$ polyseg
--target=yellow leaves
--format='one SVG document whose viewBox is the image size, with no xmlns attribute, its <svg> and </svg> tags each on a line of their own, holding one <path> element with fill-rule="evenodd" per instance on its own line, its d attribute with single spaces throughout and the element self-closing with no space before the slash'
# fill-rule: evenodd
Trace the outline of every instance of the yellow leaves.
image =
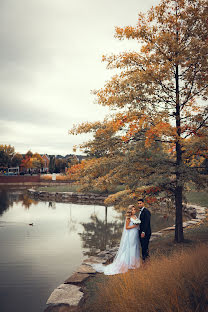
<svg viewBox="0 0 208 312">
<path fill-rule="evenodd" d="M 115 28 L 116 34 L 115 32 L 115 37 L 119 38 L 120 40 L 125 38 L 130 39 L 130 38 L 133 39 L 137 37 L 138 35 L 137 30 L 138 29 L 132 26 L 127 26 L 123 28 L 119 27 L 117 27 Z"/>
<path fill-rule="evenodd" d="M 82 173 L 82 172 L 86 165 L 86 161 L 84 159 L 81 163 L 77 164 L 74 165 L 67 169 L 66 175 L 70 178 L 69 179 L 73 180 L 77 180 Z"/>
<path fill-rule="evenodd" d="M 84 122 L 86 123 L 81 123 L 81 124 L 77 126 L 78 125 L 74 125 L 68 132 L 70 134 L 75 135 L 83 133 L 87 133 L 92 131 L 100 127 L 101 126 L 101 122 L 94 122 L 88 123 L 90 122 Z"/>
<path fill-rule="evenodd" d="M 116 120 L 113 124 L 113 129 L 115 132 L 121 129 L 121 128 L 124 124 L 125 123 L 121 120 Z"/>
<path fill-rule="evenodd" d="M 175 127 L 172 127 L 169 123 L 163 122 L 162 121 L 156 124 L 156 125 L 151 127 L 146 133 L 146 137 L 145 146 L 148 147 L 149 147 L 154 140 L 156 138 L 169 137 L 173 138 L 176 134 Z"/>
<path fill-rule="evenodd" d="M 122 198 L 126 197 L 131 194 L 131 192 L 128 188 L 127 190 L 124 190 L 116 193 L 109 196 L 108 197 L 105 201 L 105 204 L 108 205 L 115 205 L 116 203 L 121 201 L 122 199 Z"/>
</svg>

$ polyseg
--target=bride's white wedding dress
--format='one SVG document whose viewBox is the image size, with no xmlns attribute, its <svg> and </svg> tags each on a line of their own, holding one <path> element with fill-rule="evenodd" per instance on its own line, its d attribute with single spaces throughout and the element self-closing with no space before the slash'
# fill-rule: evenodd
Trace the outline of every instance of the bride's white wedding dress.
<svg viewBox="0 0 208 312">
<path fill-rule="evenodd" d="M 139 267 L 140 263 L 140 248 L 139 235 L 138 230 L 139 232 L 139 226 L 136 228 L 129 229 L 127 230 L 125 225 L 124 223 L 124 227 L 118 251 L 114 259 L 113 263 L 109 264 L 110 265 L 94 264 L 92 265 L 94 269 L 98 272 L 102 272 L 106 275 L 112 275 L 117 274 L 124 273 L 128 271 L 128 269 L 134 269 Z M 134 225 L 133 222 L 134 218 L 131 218 L 130 221 L 129 226 Z"/>
</svg>

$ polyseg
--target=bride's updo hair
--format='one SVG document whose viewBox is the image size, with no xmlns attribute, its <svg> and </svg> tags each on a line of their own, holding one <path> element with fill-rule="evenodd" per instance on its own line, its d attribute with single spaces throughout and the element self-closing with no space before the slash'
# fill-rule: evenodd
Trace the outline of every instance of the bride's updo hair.
<svg viewBox="0 0 208 312">
<path fill-rule="evenodd" d="M 129 220 L 132 214 L 132 208 L 135 206 L 133 205 L 129 205 L 126 213 L 126 216 Z"/>
</svg>

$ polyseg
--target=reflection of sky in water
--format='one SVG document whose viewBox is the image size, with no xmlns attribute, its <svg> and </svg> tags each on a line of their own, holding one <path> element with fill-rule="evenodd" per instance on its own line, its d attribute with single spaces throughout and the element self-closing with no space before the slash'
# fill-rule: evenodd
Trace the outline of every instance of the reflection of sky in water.
<svg viewBox="0 0 208 312">
<path fill-rule="evenodd" d="M 22 201 L 10 203 L 9 209 L 5 209 L 0 217 L 0 243 L 1 247 L 0 264 L 0 302 L 1 312 L 19 311 L 24 312 L 28 311 L 32 312 L 43 311 L 45 303 L 52 290 L 65 280 L 76 268 L 82 262 L 83 256 L 82 242 L 79 233 L 82 233 L 84 229 L 81 223 L 85 223 L 92 222 L 91 216 L 96 215 L 101 221 L 105 222 L 105 207 L 101 206 L 73 204 L 67 203 L 52 203 L 52 205 L 46 202 L 31 203 L 30 207 L 26 209 L 22 204 Z M 119 220 L 120 213 L 116 212 L 112 208 L 108 208 L 108 222 L 113 222 Z M 30 222 L 35 225 L 29 226 Z"/>
</svg>

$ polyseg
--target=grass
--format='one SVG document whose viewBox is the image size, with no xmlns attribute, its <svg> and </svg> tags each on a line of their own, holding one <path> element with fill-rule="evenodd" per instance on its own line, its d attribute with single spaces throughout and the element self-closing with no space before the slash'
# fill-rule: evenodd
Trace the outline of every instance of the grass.
<svg viewBox="0 0 208 312">
<path fill-rule="evenodd" d="M 194 191 L 193 189 L 193 191 L 186 193 L 186 197 L 188 202 L 191 203 L 206 207 L 208 207 L 208 192 L 206 191 Z"/>
<path fill-rule="evenodd" d="M 136 311 L 147 312 L 166 312 L 175 311 L 179 312 L 206 311 L 208 298 L 208 292 L 207 288 L 208 284 L 208 251 L 207 246 L 202 245 L 193 250 L 177 252 L 170 257 L 162 257 L 153 259 L 147 267 L 141 267 L 140 269 L 116 276 L 112 276 L 103 286 L 99 288 L 99 294 L 96 309 L 97 311 L 126 312 Z"/>
<path fill-rule="evenodd" d="M 63 185 L 57 186 L 41 187 L 37 187 L 38 192 L 39 191 L 54 192 L 78 192 L 78 185 L 72 184 L 68 185 Z"/>
<path fill-rule="evenodd" d="M 97 274 L 85 282 L 84 288 L 86 296 L 86 303 L 81 307 L 81 311 L 96 312 L 129 312 L 133 311 L 142 312 L 208 312 L 208 248 L 208 218 L 198 226 L 191 227 L 184 230 L 185 238 L 184 243 L 178 244 L 173 242 L 174 233 L 171 232 L 160 238 L 150 243 L 151 262 L 148 265 L 122 275 L 110 276 L 106 276 L 102 274 Z"/>
</svg>

